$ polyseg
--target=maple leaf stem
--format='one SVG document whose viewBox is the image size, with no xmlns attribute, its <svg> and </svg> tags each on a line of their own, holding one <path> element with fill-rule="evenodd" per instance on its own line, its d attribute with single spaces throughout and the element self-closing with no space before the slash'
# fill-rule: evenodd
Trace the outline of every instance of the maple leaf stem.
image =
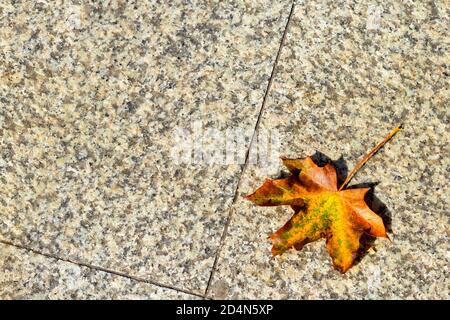
<svg viewBox="0 0 450 320">
<path fill-rule="evenodd" d="M 339 189 L 340 192 L 349 182 L 353 177 L 357 171 L 387 142 L 402 128 L 401 124 L 394 129 L 379 143 L 360 161 L 350 173 Z"/>
</svg>

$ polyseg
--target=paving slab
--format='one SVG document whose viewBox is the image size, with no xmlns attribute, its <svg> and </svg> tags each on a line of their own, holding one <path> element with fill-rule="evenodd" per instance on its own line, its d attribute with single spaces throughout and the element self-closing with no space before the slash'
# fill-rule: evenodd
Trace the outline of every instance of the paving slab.
<svg viewBox="0 0 450 320">
<path fill-rule="evenodd" d="M 166 299 L 198 299 L 198 297 L 173 290 L 134 280 L 124 277 L 51 258 L 20 248 L 0 243 L 0 299 L 6 300 L 15 299 L 25 300 L 60 299 Z"/>
<path fill-rule="evenodd" d="M 172 157 L 176 129 L 190 130 L 192 123 L 201 123 L 205 129 L 213 128 L 223 132 L 228 128 L 237 127 L 249 132 L 244 138 L 251 137 L 291 7 L 290 1 L 163 1 L 90 3 L 65 1 L 54 3 L 28 1 L 0 4 L 0 199 L 0 238 L 49 254 L 122 272 L 201 293 L 205 290 L 218 246 L 242 167 L 239 163 L 229 165 L 177 164 Z"/>
<path fill-rule="evenodd" d="M 280 155 L 293 158 L 302 157 L 319 152 L 333 160 L 341 158 L 340 173 L 351 170 L 364 155 L 396 126 L 403 122 L 404 128 L 357 173 L 351 184 L 376 183 L 372 205 L 385 217 L 392 242 L 380 239 L 375 242 L 376 252 L 372 251 L 343 276 L 333 269 L 323 241 L 307 245 L 300 253 L 293 250 L 271 260 L 269 234 L 282 226 L 293 215 L 288 208 L 259 208 L 241 198 L 261 185 L 266 177 L 277 178 L 283 170 L 280 162 L 275 166 L 251 165 L 243 173 L 238 200 L 234 206 L 232 219 L 209 294 L 217 298 L 305 298 L 448 299 L 448 262 L 449 188 L 447 178 L 450 169 L 448 92 L 449 6 L 445 1 L 422 2 L 384 1 L 297 1 L 275 77 L 259 127 L 259 132 L 276 132 L 281 139 Z"/>
</svg>

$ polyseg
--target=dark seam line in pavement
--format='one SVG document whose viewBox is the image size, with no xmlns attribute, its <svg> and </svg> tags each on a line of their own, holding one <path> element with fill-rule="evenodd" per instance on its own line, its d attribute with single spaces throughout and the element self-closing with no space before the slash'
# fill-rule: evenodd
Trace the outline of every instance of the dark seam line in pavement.
<svg viewBox="0 0 450 320">
<path fill-rule="evenodd" d="M 245 161 L 240 174 L 235 191 L 231 206 L 230 207 L 226 222 L 221 237 L 218 250 L 216 252 L 214 262 L 203 298 L 207 298 L 211 283 L 214 276 L 216 270 L 219 257 L 224 244 L 225 239 L 227 234 L 229 225 L 231 221 L 233 207 L 237 200 L 240 188 L 241 181 L 244 173 L 248 165 L 249 154 L 255 139 L 257 132 L 259 128 L 260 122 L 266 103 L 274 78 L 276 72 L 276 68 L 278 64 L 288 31 L 295 7 L 295 0 L 292 3 L 289 15 L 283 33 L 277 53 L 263 99 L 254 130 L 249 146 L 246 153 Z"/>
<path fill-rule="evenodd" d="M 187 294 L 201 298 L 204 298 L 204 296 L 200 294 L 191 292 L 186 290 L 159 283 L 154 281 L 133 276 L 120 272 L 89 264 L 81 262 L 73 261 L 69 259 L 59 257 L 54 255 L 41 252 L 35 249 L 30 248 L 25 246 L 16 244 L 12 242 L 0 239 L 0 244 L 12 246 L 21 249 L 29 251 L 36 254 L 40 255 L 60 261 L 73 264 L 91 269 L 97 271 L 103 272 L 122 277 L 132 280 L 137 282 L 150 284 L 156 286 L 163 288 L 173 290 L 182 293 Z"/>
</svg>

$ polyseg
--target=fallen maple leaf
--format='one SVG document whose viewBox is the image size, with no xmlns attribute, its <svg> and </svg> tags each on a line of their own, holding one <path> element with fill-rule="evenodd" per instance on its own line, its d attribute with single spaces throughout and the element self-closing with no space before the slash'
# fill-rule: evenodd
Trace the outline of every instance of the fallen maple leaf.
<svg viewBox="0 0 450 320">
<path fill-rule="evenodd" d="M 337 185 L 337 177 L 335 168 L 331 163 L 319 168 L 309 156 L 303 159 L 281 159 L 291 173 L 288 178 L 275 180 L 267 179 L 262 186 L 246 198 L 257 205 L 264 206 L 290 205 L 294 209 L 295 213 L 291 219 L 281 228 L 270 236 L 273 244 L 272 251 L 273 256 L 278 255 L 290 248 L 301 250 L 305 244 L 326 237 L 326 245 L 335 267 L 343 273 L 347 271 L 353 264 L 360 247 L 360 238 L 364 232 L 374 237 L 388 237 L 381 217 L 371 210 L 363 199 L 370 188 L 344 189 L 357 170 L 385 143 L 396 133 L 400 130 L 400 126 L 395 129 L 382 141 L 353 169 L 339 189 Z"/>
</svg>

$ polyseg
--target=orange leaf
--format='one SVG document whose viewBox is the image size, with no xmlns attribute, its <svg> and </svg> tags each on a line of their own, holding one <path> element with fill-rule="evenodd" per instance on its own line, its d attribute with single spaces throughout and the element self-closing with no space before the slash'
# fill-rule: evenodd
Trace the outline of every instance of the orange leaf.
<svg viewBox="0 0 450 320">
<path fill-rule="evenodd" d="M 353 189 L 343 189 L 356 171 L 352 171 L 342 186 L 338 189 L 336 171 L 333 165 L 328 164 L 323 167 L 318 166 L 310 156 L 303 159 L 282 159 L 283 163 L 289 170 L 291 174 L 288 178 L 275 180 L 267 179 L 262 186 L 245 198 L 260 206 L 290 205 L 295 212 L 291 219 L 281 228 L 270 236 L 273 245 L 272 252 L 274 256 L 282 253 L 292 247 L 300 251 L 305 244 L 325 237 L 328 251 L 332 258 L 334 266 L 344 274 L 353 264 L 360 246 L 360 239 L 363 233 L 376 237 L 388 237 L 381 217 L 371 210 L 366 203 L 364 198 L 369 189 L 365 188 Z M 358 168 L 400 129 L 398 127 L 372 150 L 357 166 Z"/>
</svg>

